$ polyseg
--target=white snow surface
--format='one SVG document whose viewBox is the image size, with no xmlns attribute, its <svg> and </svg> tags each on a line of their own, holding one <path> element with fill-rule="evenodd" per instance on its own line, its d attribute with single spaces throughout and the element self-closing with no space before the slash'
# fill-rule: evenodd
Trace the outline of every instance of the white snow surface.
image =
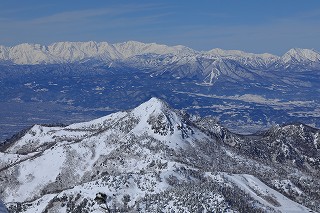
<svg viewBox="0 0 320 213">
<path fill-rule="evenodd" d="M 94 59 L 107 62 L 109 65 L 113 61 L 130 60 L 134 57 L 151 54 L 169 56 L 160 62 L 155 59 L 150 61 L 144 59 L 138 63 L 144 66 L 157 64 L 162 66 L 176 63 L 180 64 L 191 63 L 197 64 L 197 58 L 209 58 L 214 59 L 225 58 L 229 58 L 250 66 L 266 66 L 278 62 L 282 63 L 310 61 L 313 62 L 320 62 L 320 55 L 317 51 L 309 49 L 303 49 L 295 48 L 290 50 L 281 57 L 267 53 L 259 54 L 249 53 L 237 50 L 224 50 L 217 48 L 207 51 L 197 51 L 181 45 L 171 46 L 153 43 L 144 43 L 136 41 L 127 41 L 127 42 L 111 44 L 107 42 L 97 42 L 93 41 L 83 42 L 57 42 L 47 46 L 46 45 L 25 43 L 10 47 L 0 46 L 0 61 L 6 61 L 18 64 L 48 64 L 61 63 L 82 62 L 90 59 Z M 136 58 L 134 61 L 137 62 Z"/>
<path fill-rule="evenodd" d="M 207 136 L 198 130 L 190 127 L 186 127 L 180 116 L 169 107 L 166 103 L 161 100 L 157 98 L 151 98 L 150 100 L 142 104 L 130 112 L 135 117 L 139 119 L 139 122 L 136 126 L 132 131 L 137 135 L 142 135 L 146 133 L 153 136 L 156 139 L 162 141 L 171 148 L 175 149 L 182 148 L 188 145 L 193 146 L 193 140 L 204 138 L 207 138 Z M 150 122 L 151 117 L 159 118 L 159 116 L 163 118 L 161 121 L 169 129 L 167 134 L 154 134 L 152 127 L 149 122 Z M 186 129 L 188 136 L 189 137 L 183 138 L 181 129 Z"/>
<path fill-rule="evenodd" d="M 292 49 L 291 49 L 281 57 L 281 59 L 284 63 L 295 62 L 304 62 L 308 61 L 315 62 L 320 62 L 320 53 L 314 50 L 308 49 L 294 48 Z"/>
<path fill-rule="evenodd" d="M 274 209 L 278 210 L 283 213 L 300 213 L 307 212 L 309 213 L 313 211 L 308 208 L 303 206 L 289 199 L 280 193 L 272 189 L 266 185 L 257 178 L 251 175 L 245 174 L 224 174 L 224 178 L 225 177 L 230 180 L 234 183 L 239 187 L 244 190 L 261 203 Z"/>
</svg>

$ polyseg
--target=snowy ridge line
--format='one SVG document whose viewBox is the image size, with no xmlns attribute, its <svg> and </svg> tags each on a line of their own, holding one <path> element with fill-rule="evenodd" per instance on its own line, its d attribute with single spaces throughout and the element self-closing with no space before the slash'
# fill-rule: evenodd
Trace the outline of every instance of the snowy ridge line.
<svg viewBox="0 0 320 213">
<path fill-rule="evenodd" d="M 111 44 L 107 42 L 101 42 L 90 41 L 86 42 L 57 42 L 48 46 L 36 44 L 25 43 L 10 47 L 2 46 L 0 44 L 0 61 L 2 61 L 17 64 L 42 64 L 69 63 L 83 61 L 94 59 L 107 62 L 111 62 L 109 66 L 111 66 L 112 61 L 125 60 L 136 56 L 149 54 L 164 55 L 171 55 L 179 57 L 193 57 L 191 56 L 207 58 L 226 58 L 233 59 L 246 64 L 253 60 L 259 65 L 267 65 L 276 62 L 281 62 L 282 64 L 286 64 L 310 62 L 319 63 L 320 61 L 320 54 L 316 50 L 295 48 L 291 49 L 281 57 L 267 53 L 259 54 L 249 53 L 237 50 L 224 50 L 217 48 L 207 51 L 197 51 L 181 45 L 171 46 L 164 45 L 153 43 L 145 43 L 134 41 L 127 41 L 127 42 Z"/>
</svg>

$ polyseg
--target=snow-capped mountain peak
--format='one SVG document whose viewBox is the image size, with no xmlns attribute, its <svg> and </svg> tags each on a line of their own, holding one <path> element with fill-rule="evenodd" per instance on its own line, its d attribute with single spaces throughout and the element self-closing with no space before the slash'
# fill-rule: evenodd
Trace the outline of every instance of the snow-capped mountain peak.
<svg viewBox="0 0 320 213">
<path fill-rule="evenodd" d="M 303 62 L 307 61 L 312 62 L 319 62 L 320 60 L 320 55 L 317 51 L 310 49 L 292 48 L 294 49 L 291 49 L 282 56 L 281 59 L 284 63 L 295 62 Z"/>
<path fill-rule="evenodd" d="M 172 146 L 170 141 L 175 141 L 178 148 L 179 147 L 183 147 L 185 143 L 180 141 L 186 138 L 191 138 L 191 141 L 195 137 L 200 134 L 198 130 L 193 128 L 188 125 L 188 121 L 181 115 L 181 113 L 171 108 L 168 104 L 161 100 L 157 98 L 151 98 L 150 100 L 142 104 L 131 111 L 130 114 L 133 118 L 137 119 L 137 124 L 132 130 L 135 134 L 140 135 L 146 134 L 151 135 L 155 138 L 159 140 L 163 140 L 165 144 L 171 147 L 171 148 L 175 148 L 177 146 Z"/>
<path fill-rule="evenodd" d="M 99 44 L 93 41 L 88 41 L 90 42 L 58 42 L 51 45 L 48 48 L 51 54 L 55 56 L 57 58 L 59 58 L 62 63 L 66 61 L 67 62 L 72 62 L 84 60 L 84 59 L 97 58 L 101 55 L 101 51 L 99 47 Z M 106 43 L 105 46 L 107 46 Z"/>
<path fill-rule="evenodd" d="M 237 50 L 224 50 L 219 48 L 215 48 L 205 53 L 215 55 L 223 57 L 236 57 L 247 58 L 260 57 L 266 59 L 273 58 L 277 58 L 279 57 L 268 53 L 259 54 L 249 53 L 243 51 Z"/>
<path fill-rule="evenodd" d="M 266 135 L 274 140 L 260 142 L 249 138 L 243 138 L 219 127 L 213 120 L 203 119 L 198 122 L 185 119 L 178 111 L 173 109 L 158 98 L 152 98 L 130 111 L 114 113 L 92 121 L 65 126 L 50 127 L 35 125 L 20 137 L 11 142 L 0 153 L 0 195 L 6 205 L 14 212 L 108 212 L 110 208 L 116 212 L 158 212 L 162 210 L 169 212 L 194 212 L 207 211 L 240 212 L 244 208 L 248 213 L 266 210 L 273 212 L 311 212 L 311 210 L 287 198 L 283 194 L 270 188 L 273 179 L 278 178 L 278 170 L 287 180 L 292 174 L 292 168 L 278 166 L 292 165 L 292 158 L 267 157 L 274 154 L 270 149 L 269 144 L 282 149 L 277 142 L 279 134 Z M 297 188 L 298 184 L 305 184 L 304 187 L 319 186 L 319 180 L 312 177 L 313 167 L 318 161 L 318 150 L 314 150 L 314 156 L 306 168 L 311 172 L 307 176 L 296 166 L 294 171 L 302 182 L 296 182 L 290 189 L 300 192 L 301 196 L 294 200 L 304 199 L 313 201 L 309 205 L 313 208 L 316 204 L 317 192 L 310 198 L 305 198 L 304 193 L 313 194 L 312 188 Z M 318 138 L 318 130 L 312 130 L 307 140 Z M 256 177 L 248 174 L 253 172 L 260 178 L 268 178 L 262 182 Z M 275 179 L 276 187 L 281 187 L 278 183 L 289 182 Z M 235 171 L 240 174 L 231 174 Z M 282 160 L 280 165 L 277 160 Z"/>
<path fill-rule="evenodd" d="M 23 43 L 13 47 L 12 47 L 6 50 L 9 52 L 5 54 L 8 55 L 8 58 L 4 58 L 4 60 L 11 60 L 16 63 L 19 64 L 35 64 L 48 63 L 52 63 L 56 61 L 54 59 L 48 50 L 48 47 L 42 45 L 36 44 Z"/>
<path fill-rule="evenodd" d="M 168 110 L 169 106 L 163 101 L 155 97 L 154 97 L 149 100 L 143 103 L 134 109 L 133 109 L 132 113 L 139 117 L 143 117 L 145 115 L 149 115 L 155 113 L 159 113 Z"/>
</svg>

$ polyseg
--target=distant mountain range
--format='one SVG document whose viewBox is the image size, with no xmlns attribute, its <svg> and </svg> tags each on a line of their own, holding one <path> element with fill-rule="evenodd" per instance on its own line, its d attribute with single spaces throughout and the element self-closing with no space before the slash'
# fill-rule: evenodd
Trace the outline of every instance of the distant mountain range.
<svg viewBox="0 0 320 213">
<path fill-rule="evenodd" d="M 299 213 L 320 211 L 320 173 L 320 130 L 301 124 L 277 126 L 255 135 L 246 135 L 234 134 L 210 117 L 201 117 L 171 108 L 168 104 L 157 98 L 152 98 L 134 109 L 115 113 L 88 122 L 71 124 L 67 126 L 53 126 L 35 125 L 29 129 L 14 136 L 0 147 L 0 195 L 10 212 L 109 212 L 191 212 L 278 212 Z"/>
<path fill-rule="evenodd" d="M 48 46 L 37 44 L 31 44 L 27 43 L 21 44 L 11 47 L 0 46 L 0 59 L 17 64 L 42 64 L 67 63 L 86 60 L 95 58 L 103 61 L 118 60 L 123 60 L 141 55 L 155 54 L 156 55 L 174 55 L 181 57 L 191 56 L 209 58 L 221 58 L 236 59 L 245 63 L 254 62 L 258 65 L 263 65 L 267 67 L 276 62 L 283 64 L 297 62 L 309 62 L 320 63 L 320 55 L 317 51 L 309 49 L 303 49 L 295 48 L 291 49 L 281 57 L 267 53 L 259 54 L 248 53 L 237 50 L 223 50 L 218 48 L 207 51 L 197 51 L 181 45 L 175 46 L 170 46 L 153 43 L 143 43 L 135 41 L 130 41 L 122 43 L 110 44 L 106 42 L 98 42 L 90 41 L 88 42 L 60 42 L 54 43 Z"/>
<path fill-rule="evenodd" d="M 26 43 L 11 47 L 0 46 L 0 62 L 7 64 L 33 65 L 38 64 L 57 64 L 81 62 L 96 61 L 107 63 L 107 67 L 128 67 L 146 70 L 150 70 L 157 75 L 170 72 L 169 73 L 178 78 L 199 76 L 204 83 L 212 84 L 219 75 L 227 75 L 232 73 L 233 78 L 236 78 L 235 69 L 266 70 L 314 70 L 320 68 L 320 53 L 314 50 L 294 48 L 290 50 L 281 57 L 266 53 L 264 54 L 256 54 L 235 50 L 231 50 L 213 49 L 209 51 L 196 51 L 190 48 L 180 45 L 171 47 L 169 46 L 152 43 L 147 44 L 134 41 L 130 41 L 122 43 L 110 44 L 106 42 L 60 42 L 47 46 L 36 44 L 30 44 Z M 240 72 L 240 78 L 242 77 Z"/>
</svg>

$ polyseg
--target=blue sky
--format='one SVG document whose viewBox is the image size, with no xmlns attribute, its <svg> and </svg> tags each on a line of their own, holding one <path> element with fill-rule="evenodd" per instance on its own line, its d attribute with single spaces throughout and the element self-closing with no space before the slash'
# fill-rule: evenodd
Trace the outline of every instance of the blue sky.
<svg viewBox="0 0 320 213">
<path fill-rule="evenodd" d="M 0 13 L 0 45 L 11 46 L 25 42 L 42 44 L 46 45 L 59 41 L 105 41 L 112 43 L 134 40 L 144 42 L 152 42 L 170 45 L 184 45 L 197 50 L 207 50 L 215 48 L 230 49 L 237 49 L 249 52 L 260 53 L 266 52 L 281 55 L 292 47 L 320 49 L 320 0 L 314 0 L 190 0 L 134 1 L 108 0 L 60 0 L 50 1 L 30 0 L 26 1 L 16 0 L 1 0 Z"/>
</svg>

